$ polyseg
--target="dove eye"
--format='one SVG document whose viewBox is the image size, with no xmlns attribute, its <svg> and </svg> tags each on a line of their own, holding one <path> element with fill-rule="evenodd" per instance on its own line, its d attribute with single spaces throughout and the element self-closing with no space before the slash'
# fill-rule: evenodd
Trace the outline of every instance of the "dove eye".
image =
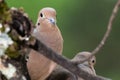
<svg viewBox="0 0 120 80">
<path fill-rule="evenodd" d="M 40 17 L 43 17 L 43 15 L 44 14 L 40 13 Z"/>
<path fill-rule="evenodd" d="M 97 60 L 93 59 L 91 60 L 91 64 L 95 65 L 96 61 Z"/>
<path fill-rule="evenodd" d="M 40 23 L 37 24 L 40 25 Z"/>
<path fill-rule="evenodd" d="M 95 63 L 95 60 L 92 60 L 92 63 Z"/>
</svg>

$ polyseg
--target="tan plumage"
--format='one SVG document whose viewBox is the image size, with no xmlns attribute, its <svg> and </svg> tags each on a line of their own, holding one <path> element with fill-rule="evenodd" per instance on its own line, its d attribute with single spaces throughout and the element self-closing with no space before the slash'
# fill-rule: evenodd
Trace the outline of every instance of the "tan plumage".
<svg viewBox="0 0 120 80">
<path fill-rule="evenodd" d="M 56 11 L 52 8 L 44 8 L 39 12 L 38 17 L 38 19 L 36 24 L 36 28 L 33 33 L 33 37 L 34 36 L 42 42 L 47 46 L 54 50 L 56 52 L 60 54 L 62 54 L 63 46 L 63 39 L 61 33 L 56 24 Z M 48 59 L 42 55 L 33 50 L 31 50 L 29 56 L 28 62 L 27 63 L 28 71 L 32 80 L 45 80 L 46 77 L 50 75 L 49 74 L 53 71 L 56 66 L 56 64 L 52 61 Z"/>
</svg>

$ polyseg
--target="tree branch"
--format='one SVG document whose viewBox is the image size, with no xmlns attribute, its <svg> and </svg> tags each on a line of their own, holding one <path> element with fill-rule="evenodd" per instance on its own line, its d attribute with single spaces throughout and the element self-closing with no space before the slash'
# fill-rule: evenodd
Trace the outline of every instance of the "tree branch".
<svg viewBox="0 0 120 80">
<path fill-rule="evenodd" d="M 115 6 L 110 17 L 107 28 L 107 31 L 106 31 L 104 36 L 99 45 L 92 51 L 92 55 L 94 55 L 99 52 L 97 51 L 101 51 L 100 50 L 104 45 L 106 41 L 109 36 L 112 29 L 113 22 L 115 19 L 117 15 L 120 5 L 120 0 L 118 0 L 118 1 Z"/>
<path fill-rule="evenodd" d="M 45 45 L 40 41 L 36 39 L 35 45 L 30 45 L 29 47 L 35 50 L 43 55 L 51 60 L 52 60 L 63 67 L 68 70 L 76 76 L 79 77 L 81 77 L 86 80 L 107 80 L 109 79 L 98 76 L 94 76 L 84 71 L 80 68 L 78 68 L 78 66 L 70 61 L 70 60 L 58 54 L 51 49 Z"/>
</svg>

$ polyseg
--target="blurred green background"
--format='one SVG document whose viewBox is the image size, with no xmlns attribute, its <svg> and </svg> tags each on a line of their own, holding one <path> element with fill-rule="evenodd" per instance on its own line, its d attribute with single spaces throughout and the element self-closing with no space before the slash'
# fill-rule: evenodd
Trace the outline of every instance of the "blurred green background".
<svg viewBox="0 0 120 80">
<path fill-rule="evenodd" d="M 107 24 L 113 8 L 117 0 L 6 0 L 9 6 L 12 7 L 23 7 L 25 11 L 29 14 L 29 16 L 33 21 L 35 23 L 37 19 L 38 12 L 41 8 L 46 7 L 52 7 L 56 9 L 57 13 L 57 24 L 59 27 L 62 33 L 64 40 L 64 49 L 63 54 L 68 57 L 71 58 L 77 53 L 83 51 L 91 51 L 98 45 L 104 34 L 105 33 Z M 115 21 L 113 25 L 112 31 L 105 45 L 99 53 L 99 54 L 95 55 L 97 56 L 97 63 L 95 67 L 97 74 L 111 78 L 114 80 L 119 80 L 120 78 L 120 36 L 119 38 L 120 30 L 120 10 Z"/>
</svg>

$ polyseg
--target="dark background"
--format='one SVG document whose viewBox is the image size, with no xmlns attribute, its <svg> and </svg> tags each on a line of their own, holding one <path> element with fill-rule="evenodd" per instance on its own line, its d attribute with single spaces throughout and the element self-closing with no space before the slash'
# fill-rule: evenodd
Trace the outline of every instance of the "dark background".
<svg viewBox="0 0 120 80">
<path fill-rule="evenodd" d="M 29 14 L 29 16 L 33 21 L 35 23 L 37 19 L 38 11 L 44 7 L 52 7 L 56 9 L 57 13 L 57 24 L 59 27 L 62 33 L 64 40 L 64 48 L 63 55 L 64 55 L 69 58 L 71 58 L 77 53 L 83 51 L 91 51 L 98 45 L 102 38 L 106 30 L 109 18 L 111 14 L 113 8 L 117 0 L 6 0 L 10 8 L 11 7 L 15 7 L 20 8 L 18 7 L 23 7 L 25 11 Z M 116 19 L 113 25 L 112 31 L 105 45 L 99 53 L 99 54 L 96 55 L 97 59 L 97 63 L 95 67 L 97 74 L 107 77 L 111 78 L 114 80 L 119 80 L 120 78 L 120 36 L 119 38 L 120 30 L 120 11 L 119 11 Z"/>
</svg>

